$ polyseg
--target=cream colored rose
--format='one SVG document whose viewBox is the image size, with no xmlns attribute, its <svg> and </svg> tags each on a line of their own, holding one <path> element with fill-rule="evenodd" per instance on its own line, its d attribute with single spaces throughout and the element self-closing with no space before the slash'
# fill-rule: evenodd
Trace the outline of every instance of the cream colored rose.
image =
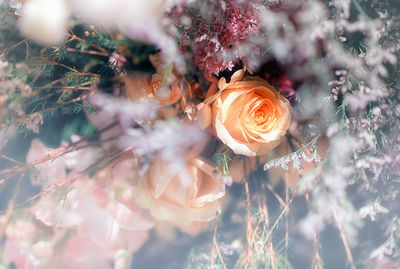
<svg viewBox="0 0 400 269">
<path fill-rule="evenodd" d="M 186 169 L 179 169 L 184 171 L 177 171 L 177 168 L 170 163 L 165 161 L 159 156 L 157 156 L 148 173 L 133 189 L 133 197 L 135 197 L 135 201 L 140 207 L 148 208 L 153 217 L 160 221 L 167 221 L 184 229 L 192 225 L 197 222 L 207 222 L 214 219 L 220 206 L 220 198 L 225 195 L 225 187 L 220 173 L 199 157 L 195 157 L 188 160 L 186 164 Z"/>
<path fill-rule="evenodd" d="M 211 124 L 218 138 L 229 147 L 237 154 L 252 156 L 261 155 L 266 153 L 276 147 L 280 142 L 281 137 L 285 134 L 290 125 L 291 113 L 291 106 L 288 100 L 277 92 L 273 87 L 264 80 L 258 77 L 244 76 L 244 70 L 239 70 L 233 74 L 229 83 L 222 77 L 218 82 L 218 89 L 215 94 L 208 97 L 205 101 L 205 105 L 200 108 L 198 115 L 198 119 L 200 126 L 205 127 Z"/>
</svg>

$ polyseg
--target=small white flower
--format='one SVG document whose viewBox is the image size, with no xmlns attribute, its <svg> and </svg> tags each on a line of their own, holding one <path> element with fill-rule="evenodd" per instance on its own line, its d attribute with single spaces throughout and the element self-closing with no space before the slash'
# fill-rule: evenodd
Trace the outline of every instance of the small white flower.
<svg viewBox="0 0 400 269">
<path fill-rule="evenodd" d="M 65 35 L 67 24 L 70 14 L 70 10 L 68 5 L 65 0 L 27 0 L 23 7 L 23 14 L 19 22 L 20 31 L 25 35 L 41 45 L 48 46 L 60 45 L 65 39 Z"/>
</svg>

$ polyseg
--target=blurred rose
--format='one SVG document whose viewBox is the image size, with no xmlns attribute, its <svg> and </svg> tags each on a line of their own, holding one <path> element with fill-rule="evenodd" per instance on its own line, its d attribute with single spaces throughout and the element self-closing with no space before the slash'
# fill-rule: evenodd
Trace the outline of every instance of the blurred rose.
<svg viewBox="0 0 400 269">
<path fill-rule="evenodd" d="M 147 240 L 149 232 L 153 225 L 153 220 L 147 211 L 135 205 L 132 196 L 128 194 L 130 184 L 134 183 L 136 179 L 133 161 L 128 155 L 117 160 L 99 172 L 91 179 L 84 175 L 79 175 L 79 170 L 72 170 L 79 167 L 77 163 L 64 164 L 60 163 L 56 165 L 64 170 L 66 165 L 72 169 L 70 173 L 80 176 L 68 185 L 61 185 L 57 188 L 41 196 L 40 200 L 30 209 L 37 221 L 29 220 L 15 221 L 8 225 L 5 232 L 6 238 L 5 250 L 3 254 L 4 258 L 7 263 L 13 262 L 17 268 L 57 268 L 57 265 L 62 264 L 67 268 L 110 268 L 114 254 L 123 250 L 127 252 L 136 252 Z M 46 150 L 47 148 L 35 139 L 38 149 Z M 59 161 L 69 163 L 71 159 L 59 157 Z M 124 264 L 118 259 L 120 267 L 130 261 L 124 258 Z M 46 166 L 37 169 L 41 172 L 46 170 Z M 97 149 L 87 148 L 86 151 L 93 152 Z M 80 156 L 86 157 L 82 148 Z M 53 176 L 55 172 L 50 170 L 49 175 Z M 117 194 L 122 191 L 122 196 Z"/>
<path fill-rule="evenodd" d="M 151 92 L 151 87 L 150 78 L 147 76 L 143 74 L 132 74 L 128 76 L 124 76 L 123 78 L 125 85 L 125 89 L 127 97 L 131 100 L 138 101 L 148 98 Z"/>
<path fill-rule="evenodd" d="M 160 54 L 150 55 L 150 60 L 158 72 L 154 74 L 150 78 L 144 74 L 134 74 L 124 77 L 126 95 L 132 100 L 136 101 L 146 99 L 150 99 L 156 101 L 160 107 L 158 111 L 159 115 L 165 118 L 176 116 L 178 114 L 179 110 L 177 106 L 183 95 L 188 94 L 197 91 L 197 84 L 189 84 L 182 75 L 178 74 L 174 68 L 170 69 L 163 61 Z M 182 104 L 182 109 L 184 110 L 186 104 Z"/>
<path fill-rule="evenodd" d="M 160 53 L 149 56 L 150 60 L 157 71 L 157 73 L 153 75 L 151 81 L 152 93 L 152 97 L 156 99 L 162 105 L 171 105 L 179 101 L 181 95 L 187 92 L 191 92 L 191 85 L 186 81 L 182 75 L 178 74 L 174 67 L 170 68 L 163 60 Z"/>
<path fill-rule="evenodd" d="M 168 78 L 171 80 L 169 81 L 170 85 L 167 89 L 166 85 L 163 85 L 164 81 L 164 74 L 153 74 L 151 82 L 151 96 L 155 99 L 162 105 L 170 105 L 174 104 L 179 101 L 182 92 L 191 86 L 181 77 L 177 77 L 171 74 Z M 168 81 L 165 82 L 168 83 Z"/>
<path fill-rule="evenodd" d="M 22 17 L 19 22 L 19 28 L 23 34 L 42 45 L 51 46 L 60 45 L 65 40 L 67 24 L 70 14 L 70 10 L 68 4 L 63 0 L 28 0 L 24 4 Z"/>
<path fill-rule="evenodd" d="M 92 180 L 83 175 L 78 179 L 74 181 L 68 191 L 61 188 L 57 189 L 42 197 L 34 208 L 35 217 L 48 226 L 59 227 L 71 229 L 76 228 L 80 236 L 89 238 L 97 245 L 114 250 L 125 248 L 131 251 L 135 251 L 141 247 L 147 239 L 149 230 L 153 227 L 153 221 L 147 211 L 137 207 L 128 200 L 120 201 L 117 193 L 124 184 L 132 179 L 132 174 L 134 172 L 132 159 L 125 159 L 117 162 L 113 165 L 111 165 L 98 172 Z M 62 194 L 63 200 L 58 199 Z"/>
<path fill-rule="evenodd" d="M 58 230 L 64 229 L 86 240 L 88 245 L 95 245 L 110 254 L 103 264 L 107 265 L 114 252 L 120 249 L 125 249 L 132 252 L 137 251 L 147 240 L 149 231 L 153 226 L 153 222 L 149 213 L 135 205 L 132 198 L 125 194 L 128 186 L 136 181 L 134 164 L 131 156 L 126 156 L 114 161 L 96 174 L 92 180 L 86 174 L 81 172 L 90 166 L 98 157 L 100 147 L 88 147 L 83 148 L 35 165 L 38 171 L 44 179 L 43 187 L 50 183 L 57 183 L 63 180 L 71 180 L 68 186 L 62 185 L 43 196 L 32 208 L 35 218 L 46 226 Z M 9 256 L 11 260 L 25 261 L 27 253 L 33 252 L 35 259 L 45 262 L 49 259 L 44 254 L 52 255 L 50 248 L 43 244 L 32 245 L 32 249 L 22 250 L 21 255 L 17 257 Z M 27 162 L 34 162 L 55 151 L 60 152 L 59 150 L 51 150 L 35 138 L 28 153 Z M 80 260 L 68 259 L 74 266 L 67 268 L 88 268 L 83 266 L 87 260 Z M 92 260 L 94 252 L 90 252 L 92 256 L 87 256 L 94 268 L 97 261 Z M 64 141 L 59 149 L 64 149 L 68 146 Z M 81 139 L 79 137 L 73 136 L 72 141 Z"/>
<path fill-rule="evenodd" d="M 225 188 L 222 177 L 214 168 L 198 157 L 190 158 L 187 162 L 185 171 L 181 171 L 182 169 L 174 167 L 173 163 L 167 162 L 158 155 L 146 176 L 134 188 L 134 197 L 138 205 L 149 209 L 154 218 L 161 221 L 167 221 L 180 227 L 191 234 L 189 227 L 199 226 L 193 222 L 207 222 L 214 219 L 220 206 L 220 198 L 225 195 Z"/>
<path fill-rule="evenodd" d="M 164 82 L 164 74 L 153 74 L 151 80 L 143 76 L 132 75 L 124 78 L 126 89 L 127 96 L 132 100 L 139 100 L 147 98 L 151 98 L 158 102 L 160 106 L 169 106 L 174 104 L 178 102 L 181 96 L 181 92 L 187 89 L 185 88 L 190 86 L 184 79 L 180 78 L 179 79 L 173 75 L 168 76 Z"/>
<path fill-rule="evenodd" d="M 34 185 L 42 185 L 50 183 L 57 182 L 61 180 L 66 179 L 66 161 L 62 157 L 58 158 L 54 158 L 51 160 L 39 163 L 34 166 L 40 173 L 40 180 L 37 180 L 37 178 L 32 177 L 30 182 Z M 49 148 L 42 143 L 39 139 L 32 139 L 31 146 L 27 154 L 26 162 L 30 163 L 44 158 L 48 155 L 52 153 L 53 149 Z"/>
<path fill-rule="evenodd" d="M 269 84 L 264 80 L 258 77 L 244 77 L 244 70 L 239 70 L 233 74 L 229 83 L 226 83 L 225 78 L 221 78 L 218 83 L 219 90 L 205 100 L 205 104 L 199 112 L 200 125 L 204 127 L 212 124 L 218 138 L 229 147 L 237 154 L 252 156 L 261 155 L 266 153 L 276 147 L 280 142 L 281 137 L 285 134 L 290 125 L 291 111 L 291 106 L 287 99 L 282 96 Z M 204 122 L 209 119 L 212 122 Z"/>
</svg>

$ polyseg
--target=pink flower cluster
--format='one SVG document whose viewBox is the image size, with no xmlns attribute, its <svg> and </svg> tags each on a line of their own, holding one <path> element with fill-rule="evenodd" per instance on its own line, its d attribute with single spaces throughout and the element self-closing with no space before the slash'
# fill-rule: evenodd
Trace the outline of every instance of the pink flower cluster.
<svg viewBox="0 0 400 269">
<path fill-rule="evenodd" d="M 246 1 L 242 6 L 233 1 L 228 1 L 224 2 L 216 1 L 209 5 L 210 15 L 206 14 L 190 16 L 193 20 L 191 25 L 184 27 L 179 42 L 185 50 L 187 48 L 192 50 L 195 64 L 204 72 L 206 76 L 216 75 L 223 70 L 230 70 L 241 61 L 247 71 L 253 71 L 254 68 L 248 57 L 250 51 L 254 51 L 254 47 L 250 48 L 250 38 L 259 33 L 259 25 L 256 10 L 253 6 L 253 1 Z M 185 13 L 189 10 L 185 8 Z"/>
</svg>

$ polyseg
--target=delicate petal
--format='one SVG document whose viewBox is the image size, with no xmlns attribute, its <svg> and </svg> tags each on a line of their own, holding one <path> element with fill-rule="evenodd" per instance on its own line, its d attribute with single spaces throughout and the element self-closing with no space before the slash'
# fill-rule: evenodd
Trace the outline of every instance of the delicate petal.
<svg viewBox="0 0 400 269">
<path fill-rule="evenodd" d="M 144 78 L 142 74 L 140 77 L 135 77 L 131 76 L 124 76 L 125 88 L 126 93 L 128 97 L 132 100 L 140 100 L 145 98 L 149 96 L 151 89 L 150 80 L 145 77 Z"/>
<path fill-rule="evenodd" d="M 246 143 L 241 143 L 232 137 L 226 129 L 221 120 L 220 120 L 218 116 L 215 120 L 215 128 L 217 135 L 221 140 L 221 141 L 232 149 L 234 153 L 249 156 L 254 156 L 257 154 L 251 150 Z"/>
<path fill-rule="evenodd" d="M 144 212 L 142 210 L 132 211 L 123 205 L 117 202 L 109 203 L 108 210 L 109 213 L 119 225 L 122 228 L 128 231 L 140 231 L 147 230 L 151 229 L 154 225 L 149 216 L 145 216 Z"/>
<path fill-rule="evenodd" d="M 66 166 L 65 157 L 61 156 L 62 157 L 55 158 L 51 160 L 45 161 L 35 165 L 35 166 L 39 171 L 42 177 L 43 181 L 41 182 L 32 182 L 32 184 L 37 185 L 43 184 L 51 182 L 55 182 L 66 179 Z M 39 139 L 33 139 L 31 145 L 31 147 L 27 155 L 27 162 L 33 162 L 42 159 L 46 158 L 46 155 L 51 154 L 52 150 L 44 145 Z"/>
<path fill-rule="evenodd" d="M 241 69 L 237 71 L 231 76 L 231 83 L 234 82 L 242 80 L 243 77 L 245 73 L 244 69 Z"/>
<path fill-rule="evenodd" d="M 201 103 L 196 107 L 198 107 L 197 118 L 197 122 L 202 130 L 210 126 L 211 124 L 211 118 L 212 114 L 211 112 L 211 108 L 209 104 Z"/>
</svg>

